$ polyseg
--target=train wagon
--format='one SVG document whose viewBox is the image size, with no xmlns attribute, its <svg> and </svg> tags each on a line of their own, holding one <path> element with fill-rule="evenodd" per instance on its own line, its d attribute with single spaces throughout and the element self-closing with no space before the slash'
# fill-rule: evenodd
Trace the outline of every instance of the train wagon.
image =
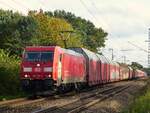
<svg viewBox="0 0 150 113">
<path fill-rule="evenodd" d="M 103 55 L 102 56 L 105 62 L 104 65 L 105 71 L 105 75 L 102 75 L 104 79 L 103 82 L 103 84 L 108 83 L 111 81 L 110 78 L 110 60 Z"/>
<path fill-rule="evenodd" d="M 86 68 L 87 76 L 86 74 L 87 78 L 87 82 L 89 86 L 91 86 L 95 85 L 100 84 L 102 76 L 101 78 L 100 70 L 101 72 L 100 66 L 100 62 L 101 64 L 100 60 L 96 54 L 97 53 L 95 53 L 83 48 L 68 48 L 75 51 L 76 52 L 80 53 L 80 54 L 84 55 L 84 56 L 86 60 Z"/>
<path fill-rule="evenodd" d="M 138 69 L 134 69 L 133 72 L 134 76 L 132 77 L 137 78 L 141 78 L 147 76 L 146 73 Z"/>
<path fill-rule="evenodd" d="M 119 64 L 113 61 L 111 61 L 110 66 L 110 80 L 111 82 L 115 81 L 119 81 L 120 77 L 119 79 L 119 73 L 120 69 L 119 68 Z"/>
<path fill-rule="evenodd" d="M 101 84 L 105 83 L 107 79 L 107 75 L 106 70 L 108 71 L 106 66 L 104 66 L 108 63 L 107 62 L 103 55 L 97 54 L 97 55 L 100 60 L 100 84 Z"/>
<path fill-rule="evenodd" d="M 129 66 L 128 65 L 129 71 L 129 79 L 133 79 L 134 77 L 133 73 L 134 75 L 133 70 L 133 69 Z"/>
<path fill-rule="evenodd" d="M 129 70 L 128 65 L 124 64 L 120 64 L 120 80 L 125 80 L 129 79 Z"/>
</svg>

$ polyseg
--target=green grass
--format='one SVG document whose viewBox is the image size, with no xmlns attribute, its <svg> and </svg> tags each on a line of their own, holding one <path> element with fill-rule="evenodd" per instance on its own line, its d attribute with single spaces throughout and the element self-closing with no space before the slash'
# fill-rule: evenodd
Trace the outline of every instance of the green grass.
<svg viewBox="0 0 150 113">
<path fill-rule="evenodd" d="M 136 97 L 135 100 L 129 108 L 129 109 L 124 111 L 123 113 L 150 113 L 150 83 L 148 83 L 147 87 L 144 89 L 143 90 L 141 94 L 141 95 Z"/>
</svg>

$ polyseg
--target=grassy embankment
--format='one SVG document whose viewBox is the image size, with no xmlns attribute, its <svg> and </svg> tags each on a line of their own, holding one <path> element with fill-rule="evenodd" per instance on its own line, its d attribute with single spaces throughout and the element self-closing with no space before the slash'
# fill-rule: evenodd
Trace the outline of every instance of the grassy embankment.
<svg viewBox="0 0 150 113">
<path fill-rule="evenodd" d="M 16 56 L 10 56 L 9 52 L 3 51 L 5 50 L 0 49 L 0 100 L 9 99 L 20 97 L 24 95 L 22 92 L 20 88 L 19 73 L 19 69 L 20 59 Z"/>
<path fill-rule="evenodd" d="M 123 113 L 150 113 L 150 78 L 147 85 L 143 90 L 143 92 L 142 90 L 138 96 L 137 96 L 132 104 L 129 108 L 129 109 L 124 111 Z"/>
</svg>

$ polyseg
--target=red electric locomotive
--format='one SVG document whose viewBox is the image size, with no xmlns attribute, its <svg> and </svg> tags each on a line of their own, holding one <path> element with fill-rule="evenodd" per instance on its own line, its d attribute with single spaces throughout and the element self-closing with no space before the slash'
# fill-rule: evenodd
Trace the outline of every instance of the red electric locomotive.
<svg viewBox="0 0 150 113">
<path fill-rule="evenodd" d="M 28 92 L 33 92 L 49 90 L 55 90 L 58 88 L 62 90 L 65 90 L 66 88 L 70 88 L 74 86 L 76 87 L 78 85 L 84 85 L 86 82 L 85 60 L 82 54 L 77 53 L 73 51 L 65 49 L 63 49 L 57 46 L 40 46 L 38 47 L 26 47 L 22 57 L 21 70 L 21 81 L 23 89 Z"/>
</svg>

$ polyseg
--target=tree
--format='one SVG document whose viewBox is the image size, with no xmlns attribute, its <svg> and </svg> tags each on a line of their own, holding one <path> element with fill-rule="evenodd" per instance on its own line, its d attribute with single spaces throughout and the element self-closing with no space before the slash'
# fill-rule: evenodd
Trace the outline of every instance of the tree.
<svg viewBox="0 0 150 113">
<path fill-rule="evenodd" d="M 150 68 L 145 68 L 143 70 L 147 73 L 148 77 L 150 74 Z"/>
<path fill-rule="evenodd" d="M 72 34 L 70 33 L 74 31 L 73 30 L 72 26 L 63 19 L 55 18 L 50 18 L 49 24 L 51 28 L 52 39 L 54 40 L 56 44 L 62 46 L 63 47 L 67 46 L 68 43 L 69 45 L 69 39 L 70 39 L 73 37 L 69 34 Z"/>
<path fill-rule="evenodd" d="M 30 45 L 30 40 L 35 37 L 37 36 L 37 32 L 39 32 L 37 30 L 38 26 L 38 22 L 31 16 L 24 16 L 18 21 L 17 26 L 17 30 L 18 30 L 20 34 L 20 38 L 22 41 L 22 46 L 24 47 L 26 45 Z"/>
<path fill-rule="evenodd" d="M 62 19 L 64 19 L 72 25 L 74 30 L 75 30 L 77 35 L 79 36 L 80 35 L 81 42 L 84 47 L 94 51 L 97 51 L 97 48 L 102 47 L 103 47 L 106 45 L 104 44 L 106 39 L 107 33 L 101 28 L 96 28 L 93 23 L 87 20 L 83 19 L 79 17 L 77 17 L 73 14 L 69 12 L 65 12 L 64 10 L 60 11 L 61 10 L 57 10 L 53 12 L 52 12 L 49 11 L 44 13 L 50 17 L 64 18 Z"/>
<path fill-rule="evenodd" d="M 75 37 L 79 40 L 81 39 L 76 36 L 69 35 L 71 34 L 69 33 L 74 31 L 73 30 L 72 25 L 67 22 L 66 20 L 58 18 L 50 17 L 40 12 L 40 13 L 35 12 L 35 13 L 32 12 L 30 16 L 34 17 L 38 23 L 37 32 L 38 30 L 38 36 L 37 34 L 36 41 L 38 42 L 37 45 L 58 45 L 62 47 L 65 47 L 65 45 L 71 46 L 71 45 L 73 46 L 76 41 L 74 40 L 77 40 L 73 37 Z M 33 44 L 35 44 L 34 40 L 33 42 L 32 40 Z M 78 44 L 80 44 L 79 42 Z"/>
<path fill-rule="evenodd" d="M 12 53 L 17 53 L 14 51 L 16 51 L 16 49 L 11 47 L 15 46 L 13 45 L 17 43 L 20 35 L 18 31 L 17 29 L 16 31 L 17 24 L 19 20 L 21 17 L 22 16 L 18 13 L 13 13 L 12 11 L 8 11 L 0 10 L 0 44 L 1 42 L 0 48 L 6 49 L 10 49 Z"/>
<path fill-rule="evenodd" d="M 132 68 L 137 69 L 143 69 L 143 66 L 140 64 L 136 62 L 132 62 L 131 65 Z"/>
</svg>

